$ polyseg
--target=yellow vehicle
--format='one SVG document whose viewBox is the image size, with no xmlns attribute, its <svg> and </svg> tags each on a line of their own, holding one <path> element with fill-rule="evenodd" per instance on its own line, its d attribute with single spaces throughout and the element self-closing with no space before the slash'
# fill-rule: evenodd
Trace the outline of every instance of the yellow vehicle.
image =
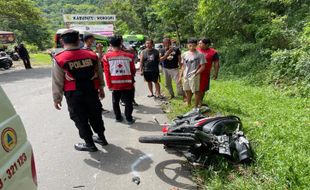
<svg viewBox="0 0 310 190">
<path fill-rule="evenodd" d="M 3 90 L 0 85 L 0 136 L 1 140 L 0 153 L 0 190 L 37 190 L 37 181 L 35 165 L 33 152 L 32 147 L 30 143 L 27 138 L 26 132 L 23 124 L 19 116 L 16 112 L 14 108 Z"/>
</svg>

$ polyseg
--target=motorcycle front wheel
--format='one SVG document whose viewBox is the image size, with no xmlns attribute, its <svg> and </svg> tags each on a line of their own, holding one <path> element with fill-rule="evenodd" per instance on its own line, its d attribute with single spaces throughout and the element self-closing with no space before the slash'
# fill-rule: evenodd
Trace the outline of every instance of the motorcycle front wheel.
<svg viewBox="0 0 310 190">
<path fill-rule="evenodd" d="M 160 144 L 171 145 L 171 144 L 178 145 L 193 145 L 197 143 L 195 139 L 191 137 L 173 136 L 143 136 L 139 138 L 139 142 L 142 143 Z"/>
</svg>

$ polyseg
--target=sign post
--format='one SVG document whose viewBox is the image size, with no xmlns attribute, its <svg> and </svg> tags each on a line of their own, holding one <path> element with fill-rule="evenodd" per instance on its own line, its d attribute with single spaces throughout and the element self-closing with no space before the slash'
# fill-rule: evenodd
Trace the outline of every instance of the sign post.
<svg viewBox="0 0 310 190">
<path fill-rule="evenodd" d="M 107 22 L 116 21 L 116 15 L 77 15 L 69 14 L 65 14 L 63 15 L 64 21 L 65 23 L 69 23 L 84 22 Z"/>
<path fill-rule="evenodd" d="M 79 29 L 85 31 L 87 31 L 105 36 L 113 36 L 114 32 L 114 27 L 112 23 L 117 20 L 116 19 L 116 15 L 89 15 L 69 14 L 64 14 L 63 17 L 66 28 Z M 108 24 L 97 25 L 89 24 L 90 23 L 101 23 L 104 22 Z M 81 23 L 79 24 L 74 24 L 76 23 Z"/>
</svg>

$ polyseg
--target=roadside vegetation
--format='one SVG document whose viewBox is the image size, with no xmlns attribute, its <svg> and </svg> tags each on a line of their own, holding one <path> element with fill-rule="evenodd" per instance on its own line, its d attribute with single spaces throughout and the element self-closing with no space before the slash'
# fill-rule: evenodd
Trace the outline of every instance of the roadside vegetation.
<svg viewBox="0 0 310 190">
<path fill-rule="evenodd" d="M 259 87 L 254 87 L 241 80 L 222 80 L 218 81 L 212 81 L 211 90 L 205 98 L 204 102 L 208 104 L 212 111 L 211 115 L 236 115 L 240 117 L 243 123 L 246 136 L 250 139 L 251 144 L 255 153 L 255 162 L 248 166 L 238 165 L 230 163 L 224 159 L 220 159 L 216 162 L 209 164 L 206 168 L 198 169 L 194 171 L 197 181 L 202 189 L 305 189 L 309 188 L 310 174 L 310 154 L 308 146 L 310 142 L 310 100 L 305 98 L 290 97 L 282 93 L 267 86 Z M 170 119 L 189 110 L 190 110 L 181 99 L 176 99 L 171 102 L 171 109 L 169 115 Z"/>
<path fill-rule="evenodd" d="M 57 29 L 65 27 L 62 18 L 62 14 L 115 14 L 117 18 L 115 30 L 116 34 L 144 34 L 158 42 L 162 40 L 163 36 L 169 36 L 177 40 L 179 44 L 184 44 L 189 37 L 209 37 L 213 41 L 213 45 L 219 52 L 221 59 L 222 70 L 226 70 L 227 79 L 233 77 L 246 80 L 250 85 L 269 85 L 283 90 L 287 95 L 294 96 L 309 97 L 310 91 L 310 19 L 310 0 L 289 0 L 273 1 L 267 0 L 245 1 L 210 0 L 176 0 L 172 1 L 160 0 L 113 0 L 109 1 L 97 0 L 13 0 L 0 2 L 0 10 L 7 10 L 0 13 L 1 22 L 0 29 L 12 31 L 16 34 L 18 43 L 22 42 L 35 45 L 40 50 L 52 47 L 53 35 Z"/>
<path fill-rule="evenodd" d="M 30 54 L 31 60 L 32 65 L 37 66 L 50 66 L 52 65 L 52 61 L 50 55 L 46 53 L 32 53 L 34 54 Z"/>
</svg>

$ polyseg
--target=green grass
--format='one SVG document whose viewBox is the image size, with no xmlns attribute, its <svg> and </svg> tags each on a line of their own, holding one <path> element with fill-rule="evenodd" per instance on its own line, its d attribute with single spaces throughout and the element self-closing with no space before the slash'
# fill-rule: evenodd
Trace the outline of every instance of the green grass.
<svg viewBox="0 0 310 190">
<path fill-rule="evenodd" d="M 50 55 L 46 53 L 32 53 L 31 55 L 30 53 L 31 63 L 32 65 L 37 66 L 50 66 L 52 63 Z"/>
<path fill-rule="evenodd" d="M 225 115 L 232 114 L 239 116 L 242 120 L 244 127 L 245 134 L 249 139 L 256 155 L 256 162 L 249 166 L 237 165 L 233 165 L 222 159 L 215 163 L 210 164 L 206 169 L 195 169 L 194 175 L 202 189 L 306 189 L 310 189 L 310 103 L 309 99 L 297 98 L 288 97 L 277 91 L 269 87 L 256 87 L 250 86 L 242 81 L 235 80 L 229 81 L 224 81 L 212 81 L 211 90 L 207 95 L 204 100 L 212 110 L 212 114 L 221 114 Z M 186 111 L 192 108 L 185 107 L 180 98 L 171 102 L 171 111 L 168 117 L 173 117 Z"/>
</svg>

